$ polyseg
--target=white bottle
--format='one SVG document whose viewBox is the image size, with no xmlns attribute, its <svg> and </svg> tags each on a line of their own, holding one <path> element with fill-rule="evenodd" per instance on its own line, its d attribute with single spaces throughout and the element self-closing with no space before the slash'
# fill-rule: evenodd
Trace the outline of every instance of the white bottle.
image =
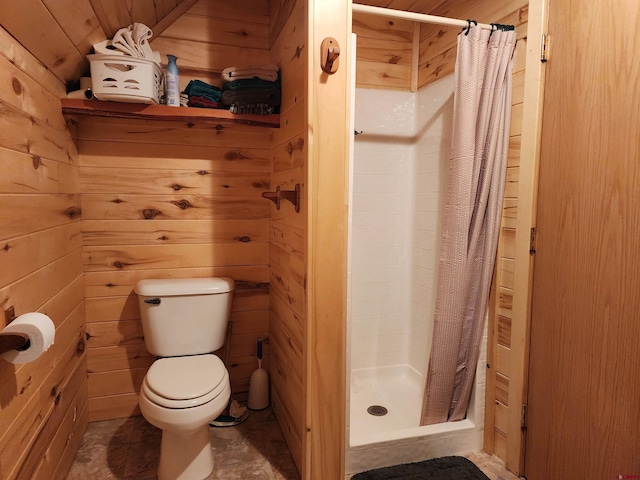
<svg viewBox="0 0 640 480">
<path fill-rule="evenodd" d="M 167 55 L 168 60 L 166 76 L 166 104 L 169 106 L 180 106 L 180 95 L 179 72 L 176 62 L 177 58 L 173 55 Z"/>
</svg>

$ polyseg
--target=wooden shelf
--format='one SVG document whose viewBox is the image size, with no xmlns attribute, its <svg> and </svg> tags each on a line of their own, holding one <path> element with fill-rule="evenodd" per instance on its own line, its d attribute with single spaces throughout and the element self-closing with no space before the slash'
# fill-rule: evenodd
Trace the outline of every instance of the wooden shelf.
<svg viewBox="0 0 640 480">
<path fill-rule="evenodd" d="M 92 116 L 96 117 L 132 119 L 179 122 L 195 125 L 211 125 L 226 124 L 247 125 L 260 127 L 279 128 L 281 123 L 279 114 L 264 115 L 242 114 L 233 114 L 228 110 L 185 107 L 170 107 L 162 105 L 151 105 L 93 100 L 72 99 L 62 98 L 61 102 L 63 115 L 70 117 Z"/>
</svg>

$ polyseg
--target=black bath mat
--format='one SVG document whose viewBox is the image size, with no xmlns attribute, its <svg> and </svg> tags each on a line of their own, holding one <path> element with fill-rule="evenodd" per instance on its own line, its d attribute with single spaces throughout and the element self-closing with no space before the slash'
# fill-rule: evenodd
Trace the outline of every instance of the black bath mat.
<svg viewBox="0 0 640 480">
<path fill-rule="evenodd" d="M 433 459 L 415 463 L 405 464 L 382 468 L 361 473 L 354 475 L 351 480 L 489 480 L 487 476 L 480 470 L 469 460 L 465 458 L 456 456 L 450 456 Z"/>
</svg>

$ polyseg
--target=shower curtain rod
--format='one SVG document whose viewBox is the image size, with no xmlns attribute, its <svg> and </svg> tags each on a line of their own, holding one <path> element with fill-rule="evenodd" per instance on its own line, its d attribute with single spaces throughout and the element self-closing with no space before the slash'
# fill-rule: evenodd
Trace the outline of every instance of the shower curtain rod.
<svg viewBox="0 0 640 480">
<path fill-rule="evenodd" d="M 367 14 L 390 17 L 414 21 L 424 23 L 437 24 L 451 26 L 456 26 L 464 28 L 468 27 L 468 21 L 459 19 L 417 13 L 372 6 L 360 4 L 352 3 L 352 11 Z M 478 26 L 486 30 L 493 30 L 494 28 L 489 24 L 478 23 Z"/>
</svg>

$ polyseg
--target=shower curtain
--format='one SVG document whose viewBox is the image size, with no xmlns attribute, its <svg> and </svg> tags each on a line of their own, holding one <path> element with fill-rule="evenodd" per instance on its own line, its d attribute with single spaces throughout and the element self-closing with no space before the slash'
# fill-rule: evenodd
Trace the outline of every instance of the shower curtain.
<svg viewBox="0 0 640 480">
<path fill-rule="evenodd" d="M 455 78 L 455 88 L 451 158 L 449 162 L 442 232 L 433 338 L 420 424 L 425 425 L 459 420 L 465 418 L 476 371 L 498 241 L 507 161 L 511 105 L 511 78 L 516 37 L 514 31 L 490 31 L 473 26 L 459 34 Z"/>
</svg>

